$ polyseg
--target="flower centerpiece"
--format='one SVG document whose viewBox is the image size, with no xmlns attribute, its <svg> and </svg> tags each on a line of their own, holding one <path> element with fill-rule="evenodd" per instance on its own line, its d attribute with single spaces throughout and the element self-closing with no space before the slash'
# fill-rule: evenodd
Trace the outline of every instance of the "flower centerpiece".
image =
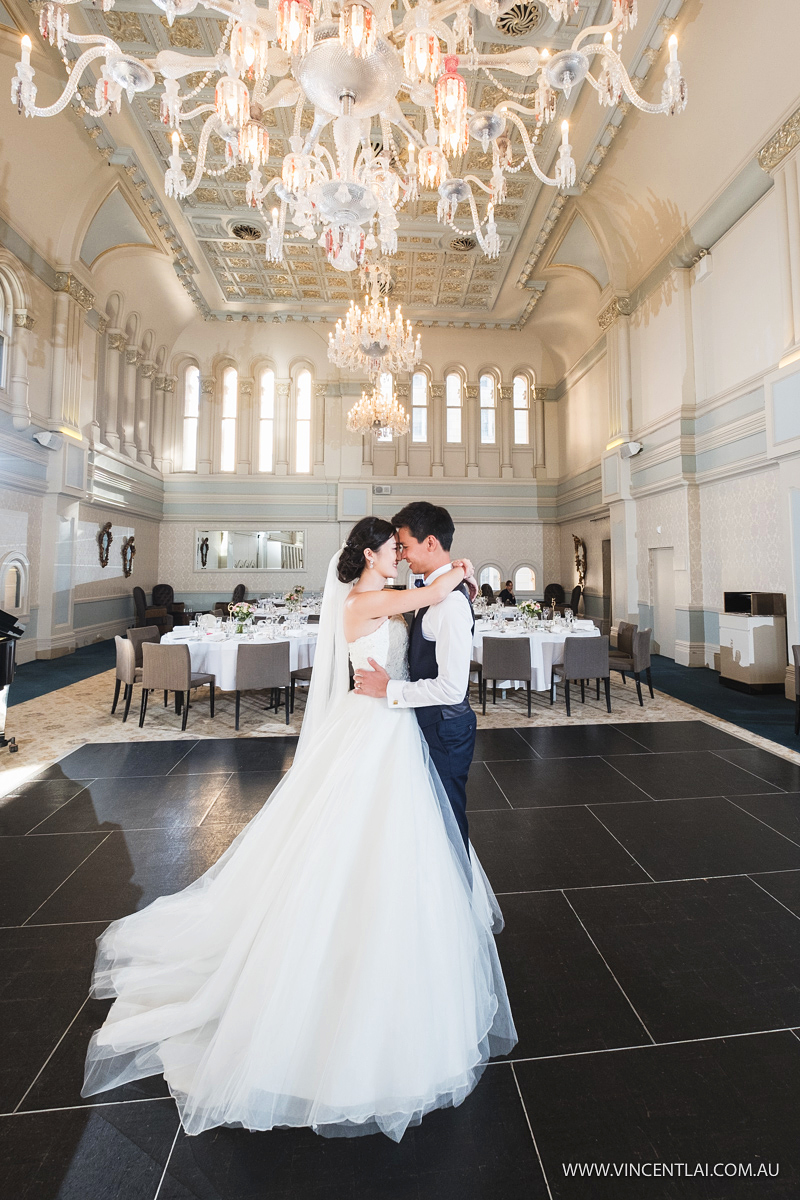
<svg viewBox="0 0 800 1200">
<path fill-rule="evenodd" d="M 535 601 L 525 601 L 518 604 L 518 608 L 523 617 L 527 621 L 540 620 L 542 615 L 542 607 L 540 603 Z"/>
<path fill-rule="evenodd" d="M 301 607 L 305 589 L 304 585 L 297 585 L 284 595 L 287 608 L 290 612 L 297 612 Z"/>
<path fill-rule="evenodd" d="M 254 606 L 246 602 L 239 602 L 235 604 L 229 604 L 228 609 L 231 618 L 235 623 L 235 632 L 238 634 L 243 634 L 246 624 L 252 621 Z"/>
</svg>

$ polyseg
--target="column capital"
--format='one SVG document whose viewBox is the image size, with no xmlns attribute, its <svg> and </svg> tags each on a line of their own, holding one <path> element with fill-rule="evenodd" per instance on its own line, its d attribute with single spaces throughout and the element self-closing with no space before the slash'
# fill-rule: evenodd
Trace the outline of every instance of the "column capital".
<svg viewBox="0 0 800 1200">
<path fill-rule="evenodd" d="M 239 377 L 239 391 L 241 396 L 249 398 L 253 396 L 254 382 L 252 378 L 243 378 Z"/>
<path fill-rule="evenodd" d="M 533 387 L 531 398 L 535 401 L 546 401 L 548 398 L 549 388 L 545 387 Z"/>
<path fill-rule="evenodd" d="M 70 272 L 56 272 L 54 290 L 68 294 L 86 311 L 92 310 L 95 303 L 95 295 L 86 287 Z"/>
<path fill-rule="evenodd" d="M 26 309 L 15 310 L 14 317 L 14 327 L 30 331 L 34 328 L 35 318 Z"/>
<path fill-rule="evenodd" d="M 163 378 L 163 386 L 159 389 L 166 393 L 174 393 L 176 388 L 176 383 L 177 381 L 175 376 L 165 375 Z"/>
<path fill-rule="evenodd" d="M 213 376 L 201 378 L 201 395 L 213 395 L 215 388 L 215 380 Z"/>
<path fill-rule="evenodd" d="M 110 330 L 107 336 L 107 344 L 110 349 L 122 352 L 127 348 L 127 338 L 123 331 L 115 330 Z"/>
<path fill-rule="evenodd" d="M 141 375 L 146 379 L 151 379 L 155 378 L 157 371 L 157 367 L 155 363 L 150 361 L 142 362 L 141 369 Z"/>
<path fill-rule="evenodd" d="M 627 317 L 631 315 L 632 309 L 630 297 L 626 296 L 615 296 L 601 311 L 598 316 L 598 324 L 602 330 L 606 330 L 612 326 L 621 315 Z"/>
<path fill-rule="evenodd" d="M 127 365 L 137 367 L 141 365 L 144 359 L 143 351 L 136 347 L 131 346 L 126 348 L 125 353 L 125 360 Z"/>
<path fill-rule="evenodd" d="M 469 400 L 477 399 L 479 394 L 479 386 L 476 384 L 468 383 L 465 388 L 465 398 Z"/>
<path fill-rule="evenodd" d="M 513 399 L 513 385 L 501 385 L 499 389 L 500 397 L 501 401 L 509 401 Z"/>
</svg>

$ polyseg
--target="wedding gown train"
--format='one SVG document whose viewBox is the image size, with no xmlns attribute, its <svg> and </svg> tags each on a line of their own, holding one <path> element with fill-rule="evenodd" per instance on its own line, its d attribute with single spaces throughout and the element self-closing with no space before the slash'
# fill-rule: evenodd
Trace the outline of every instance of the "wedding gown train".
<svg viewBox="0 0 800 1200">
<path fill-rule="evenodd" d="M 278 1126 L 308 1126 L 329 1137 L 382 1131 L 395 1140 L 433 1108 L 459 1104 L 472 1091 L 489 1056 L 507 1053 L 517 1041 L 492 933 L 503 924 L 494 897 L 474 852 L 468 863 L 460 835 L 411 710 L 391 711 L 385 702 L 347 693 L 261 810 L 211 869 L 189 887 L 111 925 L 99 940 L 92 994 L 116 999 L 104 1024 L 90 1042 L 83 1095 L 90 1095 L 148 1075 L 163 1073 L 189 1135 L 223 1124 L 263 1131 Z M 405 622 L 396 617 L 349 647 L 354 666 L 376 658 L 393 677 L 407 677 Z"/>
</svg>

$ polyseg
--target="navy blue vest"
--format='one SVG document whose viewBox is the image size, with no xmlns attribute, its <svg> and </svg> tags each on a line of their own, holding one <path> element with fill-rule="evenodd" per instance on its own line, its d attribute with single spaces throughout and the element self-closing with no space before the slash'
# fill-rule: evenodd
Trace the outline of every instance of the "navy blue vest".
<svg viewBox="0 0 800 1200">
<path fill-rule="evenodd" d="M 427 606 L 417 611 L 410 628 L 408 654 L 410 677 L 411 681 L 438 677 L 438 664 L 436 660 L 436 643 L 425 638 L 422 631 L 423 617 L 428 610 Z M 449 720 L 463 715 L 470 711 L 469 689 L 460 703 L 449 706 L 439 705 L 421 706 L 414 709 L 420 726 L 424 728 L 441 720 Z M 463 582 L 456 590 L 460 590 L 467 600 L 472 618 L 472 629 L 474 633 L 474 615 L 466 586 Z"/>
</svg>

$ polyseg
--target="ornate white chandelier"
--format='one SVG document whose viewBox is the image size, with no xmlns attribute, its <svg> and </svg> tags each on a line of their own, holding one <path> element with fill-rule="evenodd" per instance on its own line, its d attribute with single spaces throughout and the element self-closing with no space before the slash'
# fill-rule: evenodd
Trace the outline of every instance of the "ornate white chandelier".
<svg viewBox="0 0 800 1200">
<path fill-rule="evenodd" d="M 364 371 L 372 381 L 383 372 L 411 371 L 421 359 L 420 335 L 415 339 L 411 323 L 403 320 L 399 305 L 392 319 L 386 294 L 381 295 L 381 290 L 388 292 L 391 277 L 386 266 L 383 262 L 366 265 L 362 270 L 362 282 L 366 282 L 369 290 L 365 297 L 363 310 L 352 302 L 344 321 L 337 321 L 335 331 L 329 335 L 328 358 L 335 366 L 355 371 Z"/>
<path fill-rule="evenodd" d="M 362 392 L 361 399 L 349 412 L 347 418 L 347 428 L 352 432 L 365 435 L 389 432 L 394 436 L 400 436 L 408 432 L 410 424 L 408 412 L 399 404 L 391 386 L 386 393 L 377 383 L 370 392 Z"/>
<path fill-rule="evenodd" d="M 626 98 L 643 112 L 675 115 L 686 107 L 687 93 L 673 35 L 660 104 L 647 103 L 639 96 L 611 40 L 636 24 L 637 0 L 614 0 L 610 23 L 581 30 L 569 48 L 553 55 L 530 46 L 484 54 L 476 51 L 470 14 L 473 8 L 495 20 L 515 0 L 420 0 L 394 23 L 393 0 L 269 0 L 268 7 L 257 7 L 254 0 L 153 0 L 170 22 L 199 6 L 228 16 L 228 27 L 215 57 L 199 57 L 168 49 L 145 61 L 124 53 L 112 38 L 97 34 L 79 35 L 70 32 L 67 7 L 81 0 L 51 0 L 40 9 L 40 32 L 64 52 L 68 42 L 86 47 L 72 65 L 63 95 L 50 107 L 37 107 L 30 41 L 25 36 L 12 85 L 12 101 L 25 116 L 53 116 L 67 107 L 90 63 L 99 62 L 92 117 L 120 111 L 121 98 L 153 89 L 157 73 L 162 77 L 161 118 L 174 133 L 164 188 L 168 196 L 187 197 L 200 186 L 212 133 L 225 140 L 229 168 L 241 162 L 251 167 L 246 200 L 260 211 L 274 193 L 271 227 L 265 248 L 269 261 L 281 261 L 288 222 L 291 236 L 318 240 L 333 267 L 348 272 L 362 265 L 370 249 L 391 256 L 397 249 L 398 210 L 427 187 L 439 190 L 438 217 L 461 235 L 473 234 L 486 256 L 496 258 L 501 247 L 493 210 L 506 194 L 506 176 L 528 164 L 542 184 L 566 190 L 575 185 L 576 170 L 566 121 L 553 177 L 541 170 L 534 152 L 535 135 L 555 117 L 559 97 L 586 79 L 605 106 Z M 263 115 L 275 107 L 295 108 L 294 132 L 279 175 L 264 180 L 270 142 Z M 507 96 L 491 109 L 476 111 L 469 107 L 466 73 L 485 72 Z M 454 173 L 471 137 L 492 153 L 491 183 Z M 218 76 L 213 104 L 192 105 L 193 92 L 181 93 L 181 80 L 196 71 Z M 187 147 L 182 124 L 205 115 L 193 170 L 181 151 Z M 491 69 L 536 78 L 536 87 L 523 95 L 496 82 Z M 559 21 L 578 9 L 578 0 L 544 0 L 551 15 Z M 515 164 L 508 126 L 518 129 L 524 152 Z M 453 224 L 460 205 L 468 206 L 472 229 L 461 229 Z M 301 121 L 305 104 L 315 111 L 311 129 L 303 135 Z M 371 147 L 371 126 L 377 119 L 383 143 L 377 152 Z M 334 154 L 319 139 L 328 126 L 332 128 Z M 417 116 L 403 114 L 398 95 L 414 104 Z M 485 213 L 481 217 L 475 197 L 486 193 Z M 115 0 L 100 0 L 104 12 L 113 7 Z M 535 126 L 532 137 L 523 117 Z"/>
</svg>

